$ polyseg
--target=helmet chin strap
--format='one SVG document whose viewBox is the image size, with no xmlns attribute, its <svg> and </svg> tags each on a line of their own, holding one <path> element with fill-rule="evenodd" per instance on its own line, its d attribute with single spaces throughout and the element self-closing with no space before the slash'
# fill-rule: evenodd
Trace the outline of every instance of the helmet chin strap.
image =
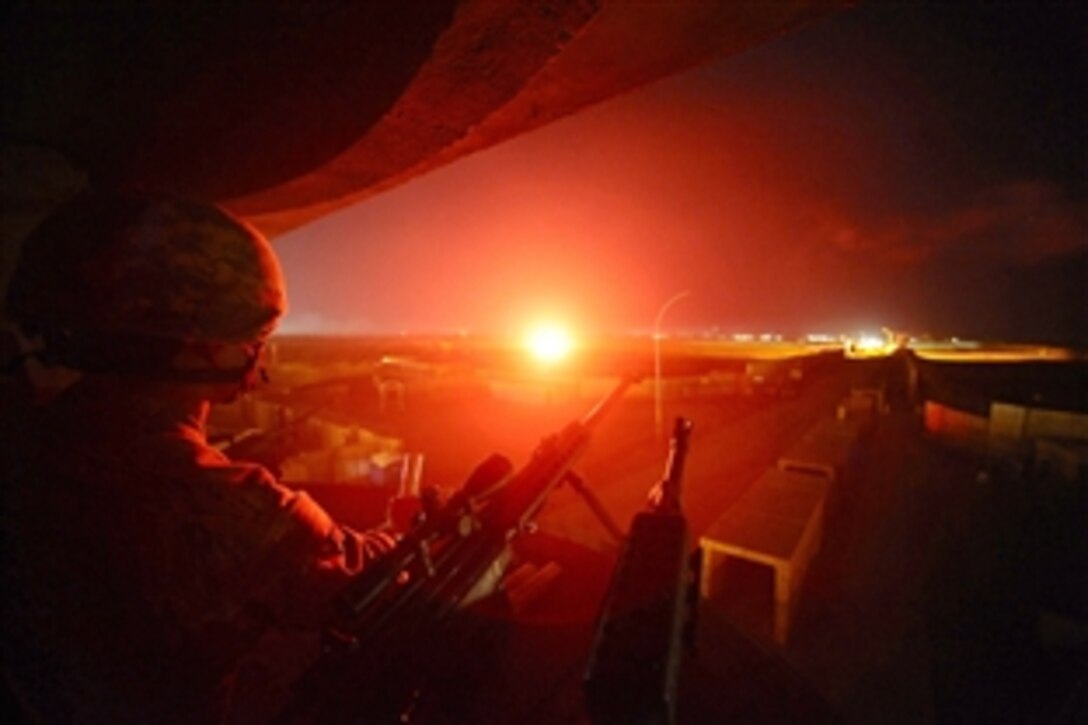
<svg viewBox="0 0 1088 725">
<path fill-rule="evenodd" d="M 262 344 L 259 343 L 243 376 L 241 386 L 243 392 L 249 392 L 257 388 L 260 384 L 269 382 L 269 377 L 266 369 L 261 362 L 261 348 Z"/>
</svg>

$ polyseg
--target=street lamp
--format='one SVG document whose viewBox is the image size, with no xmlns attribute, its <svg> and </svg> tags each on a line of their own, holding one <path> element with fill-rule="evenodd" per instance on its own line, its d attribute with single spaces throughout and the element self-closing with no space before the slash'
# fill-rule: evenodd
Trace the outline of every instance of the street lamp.
<svg viewBox="0 0 1088 725">
<path fill-rule="evenodd" d="M 660 325 L 666 311 L 674 304 L 690 294 L 689 290 L 685 290 L 674 295 L 661 306 L 656 316 L 654 324 L 654 388 L 655 408 L 654 413 L 655 433 L 659 438 L 662 433 L 663 423 L 661 361 L 661 340 Z"/>
</svg>

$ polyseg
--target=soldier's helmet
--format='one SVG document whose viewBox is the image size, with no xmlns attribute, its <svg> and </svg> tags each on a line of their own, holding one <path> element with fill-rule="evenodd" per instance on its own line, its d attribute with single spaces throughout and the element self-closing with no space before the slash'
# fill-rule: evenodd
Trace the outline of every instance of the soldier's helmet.
<svg viewBox="0 0 1088 725">
<path fill-rule="evenodd" d="M 229 381 L 251 374 L 261 345 L 287 307 L 280 266 L 267 240 L 255 229 L 214 204 L 176 199 L 94 194 L 85 194 L 66 204 L 41 223 L 25 241 L 7 295 L 7 314 L 28 333 L 44 339 L 43 357 L 81 369 L 197 381 Z"/>
</svg>

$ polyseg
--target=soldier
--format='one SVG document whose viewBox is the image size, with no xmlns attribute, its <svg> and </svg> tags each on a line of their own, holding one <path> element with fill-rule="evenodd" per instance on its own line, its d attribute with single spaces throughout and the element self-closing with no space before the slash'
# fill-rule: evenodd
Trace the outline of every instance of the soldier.
<svg viewBox="0 0 1088 725">
<path fill-rule="evenodd" d="M 204 425 L 210 403 L 231 400 L 258 380 L 262 344 L 286 308 L 282 274 L 269 244 L 257 231 L 214 205 L 177 200 L 87 194 L 67 204 L 38 227 L 24 245 L 8 293 L 8 316 L 17 324 L 24 349 L 25 397 L 4 409 L 4 661 L 8 681 L 25 708 L 44 721 L 188 722 L 247 716 L 233 705 L 241 693 L 274 692 L 300 666 L 315 653 L 319 629 L 332 593 L 392 541 L 386 534 L 360 534 L 336 523 L 309 496 L 285 488 L 260 466 L 230 461 L 206 442 Z"/>
</svg>

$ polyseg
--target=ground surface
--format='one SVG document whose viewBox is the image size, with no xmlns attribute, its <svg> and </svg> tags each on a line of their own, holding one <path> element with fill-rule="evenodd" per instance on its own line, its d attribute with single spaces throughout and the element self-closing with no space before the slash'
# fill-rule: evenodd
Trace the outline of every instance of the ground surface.
<svg viewBox="0 0 1088 725">
<path fill-rule="evenodd" d="M 699 394 L 667 400 L 665 420 L 681 414 L 695 423 L 684 487 L 684 507 L 695 537 L 732 504 L 767 466 L 815 421 L 834 414 L 835 405 L 852 386 L 886 383 L 891 404 L 846 481 L 835 493 L 822 549 L 809 574 L 788 648 L 767 644 L 767 622 L 745 621 L 740 631 L 714 610 L 703 610 L 699 654 L 685 669 L 682 722 L 814 720 L 824 716 L 823 704 L 847 722 L 1051 722 L 1083 665 L 1083 652 L 1042 644 L 1038 631 L 1047 611 L 1086 617 L 1085 550 L 1080 522 L 1088 519 L 1083 491 L 1057 488 L 1046 482 L 981 475 L 986 461 L 941 447 L 923 437 L 897 361 L 840 362 L 815 372 L 795 397 L 767 400 Z M 555 586 L 508 627 L 477 720 L 501 711 L 521 722 L 571 721 L 580 710 L 580 683 L 595 617 L 619 549 L 579 496 L 565 486 L 554 492 L 538 519 L 540 532 L 524 538 L 519 553 L 524 560 L 558 562 L 564 571 Z M 475 391 L 407 398 L 405 409 L 379 413 L 362 388 L 356 398 L 342 398 L 332 407 L 361 423 L 405 439 L 408 449 L 427 454 L 425 481 L 453 488 L 487 455 L 500 451 L 520 466 L 543 435 L 582 415 L 594 402 L 588 395 L 526 405 Z M 655 434 L 652 400 L 629 399 L 600 427 L 578 470 L 622 529 L 644 505 L 647 492 L 663 472 L 667 442 Z M 381 512 L 353 510 L 348 499 L 329 502 L 340 517 L 374 520 Z"/>
</svg>

